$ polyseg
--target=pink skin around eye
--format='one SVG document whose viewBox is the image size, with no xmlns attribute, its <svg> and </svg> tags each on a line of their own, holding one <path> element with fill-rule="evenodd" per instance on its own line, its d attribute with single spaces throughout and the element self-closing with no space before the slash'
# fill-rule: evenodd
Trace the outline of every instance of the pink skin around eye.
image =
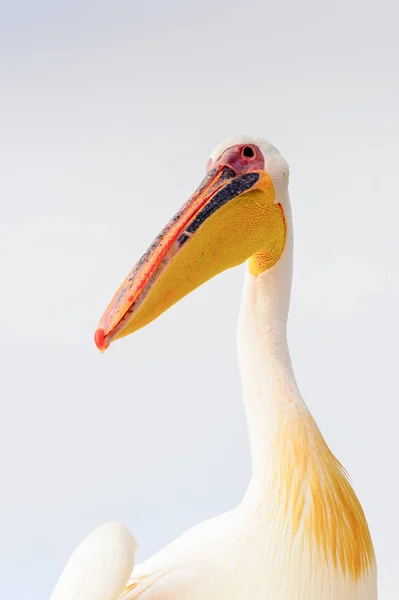
<svg viewBox="0 0 399 600">
<path fill-rule="evenodd" d="M 250 144 L 240 144 L 227 149 L 214 163 L 209 158 L 206 168 L 207 172 L 211 167 L 214 168 L 221 165 L 227 166 L 234 170 L 237 176 L 253 171 L 264 170 L 264 158 L 262 152 L 256 145 Z M 244 149 L 251 149 L 253 156 L 245 156 Z M 245 150 L 246 154 L 251 154 L 250 150 Z"/>
</svg>

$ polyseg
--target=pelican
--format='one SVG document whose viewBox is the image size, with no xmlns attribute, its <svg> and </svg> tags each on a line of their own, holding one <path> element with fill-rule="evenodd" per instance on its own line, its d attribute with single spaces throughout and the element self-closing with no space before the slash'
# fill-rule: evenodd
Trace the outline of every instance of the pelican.
<svg viewBox="0 0 399 600">
<path fill-rule="evenodd" d="M 104 571 L 99 569 L 96 576 L 81 562 L 81 579 L 93 578 L 93 595 L 86 600 L 164 600 L 377 600 L 375 554 L 366 518 L 344 469 L 330 450 L 299 392 L 293 371 L 287 341 L 287 321 L 290 299 L 293 251 L 293 229 L 288 188 L 289 167 L 279 151 L 267 141 L 246 136 L 225 140 L 211 153 L 205 177 L 195 192 L 160 233 L 119 288 L 99 323 L 95 336 L 96 345 L 102 352 L 114 341 L 143 327 L 200 285 L 225 270 L 247 261 L 238 328 L 238 355 L 252 460 L 252 476 L 242 501 L 236 509 L 195 526 L 149 559 L 135 567 L 127 582 L 125 568 L 118 569 L 115 557 Z M 98 594 L 98 577 L 106 580 L 105 590 L 114 589 L 114 597 Z M 118 538 L 127 548 L 125 556 L 133 545 L 125 535 Z"/>
</svg>

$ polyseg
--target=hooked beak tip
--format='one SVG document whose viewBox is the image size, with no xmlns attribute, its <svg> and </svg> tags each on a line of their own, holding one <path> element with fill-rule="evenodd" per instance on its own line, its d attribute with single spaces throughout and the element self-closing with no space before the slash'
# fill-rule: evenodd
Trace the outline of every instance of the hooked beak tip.
<svg viewBox="0 0 399 600">
<path fill-rule="evenodd" d="M 103 354 L 108 347 L 109 345 L 109 342 L 105 340 L 105 333 L 103 328 L 98 328 L 95 332 L 94 336 L 94 340 L 97 347 L 100 351 Z"/>
</svg>

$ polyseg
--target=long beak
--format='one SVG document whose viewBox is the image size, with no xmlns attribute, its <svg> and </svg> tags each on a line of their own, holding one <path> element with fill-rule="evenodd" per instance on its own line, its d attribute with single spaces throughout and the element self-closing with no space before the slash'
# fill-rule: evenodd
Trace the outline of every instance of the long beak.
<svg viewBox="0 0 399 600">
<path fill-rule="evenodd" d="M 156 238 L 119 288 L 100 321 L 95 334 L 95 342 L 100 351 L 104 351 L 112 341 L 133 332 L 147 324 L 185 295 L 221 271 L 241 263 L 259 248 L 258 236 L 251 235 L 252 244 L 234 242 L 245 228 L 243 224 L 247 211 L 244 207 L 224 214 L 224 219 L 218 216 L 238 199 L 251 190 L 253 194 L 261 190 L 254 190 L 260 180 L 267 179 L 266 186 L 273 188 L 269 178 L 263 171 L 250 172 L 237 177 L 234 171 L 229 167 L 222 165 L 209 171 L 195 192 Z M 252 206 L 254 199 L 248 199 Z"/>
</svg>

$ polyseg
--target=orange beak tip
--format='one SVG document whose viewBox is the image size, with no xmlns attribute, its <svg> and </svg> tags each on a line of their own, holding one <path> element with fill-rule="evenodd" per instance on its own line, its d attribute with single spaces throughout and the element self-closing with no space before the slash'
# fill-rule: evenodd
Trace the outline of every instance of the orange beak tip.
<svg viewBox="0 0 399 600">
<path fill-rule="evenodd" d="M 94 336 L 94 340 L 97 347 L 100 351 L 103 354 L 108 347 L 110 343 L 105 340 L 105 333 L 103 328 L 98 328 L 95 332 Z"/>
</svg>

